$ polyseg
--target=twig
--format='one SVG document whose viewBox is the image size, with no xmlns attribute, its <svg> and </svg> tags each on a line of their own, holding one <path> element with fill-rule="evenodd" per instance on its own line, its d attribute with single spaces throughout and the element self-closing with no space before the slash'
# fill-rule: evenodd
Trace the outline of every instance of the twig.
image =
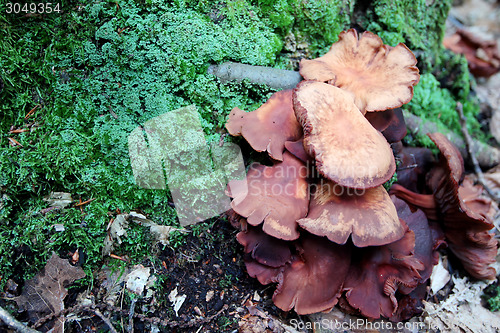
<svg viewBox="0 0 500 333">
<path fill-rule="evenodd" d="M 487 144 L 481 142 L 477 140 L 471 139 L 471 148 L 480 166 L 484 168 L 490 168 L 500 163 L 500 150 Z M 428 133 L 438 132 L 442 132 L 433 121 L 424 120 L 406 110 L 403 110 L 404 119 L 408 129 L 411 133 L 416 134 L 420 133 L 424 135 Z M 467 159 L 470 151 L 465 147 L 465 141 L 458 135 L 453 132 L 449 131 L 443 134 L 458 148 L 464 159 Z"/>
<path fill-rule="evenodd" d="M 134 320 L 133 322 L 135 311 L 135 305 L 137 301 L 137 298 L 132 298 L 130 307 L 129 312 L 129 320 L 127 328 L 127 331 L 130 333 L 134 333 Z"/>
<path fill-rule="evenodd" d="M 95 200 L 95 198 L 93 198 L 82 202 L 80 202 L 74 205 L 76 207 L 82 206 L 87 204 Z"/>
<path fill-rule="evenodd" d="M 269 85 L 268 86 L 275 89 L 291 89 L 297 85 L 302 79 L 301 75 L 295 71 L 286 70 L 261 66 L 255 66 L 231 62 L 226 62 L 219 65 L 213 65 L 208 67 L 208 73 L 217 76 L 223 82 L 232 81 L 236 81 L 240 82 L 246 79 L 253 83 Z"/>
<path fill-rule="evenodd" d="M 29 119 L 33 114 L 38 107 L 42 107 L 40 106 L 42 105 L 38 104 L 28 112 L 25 117 L 25 120 Z"/>
<path fill-rule="evenodd" d="M 103 321 L 109 328 L 112 333 L 118 333 L 116 329 L 113 326 L 109 319 L 102 314 L 99 309 L 93 309 L 94 313 L 103 320 Z"/>
<path fill-rule="evenodd" d="M 500 199 L 492 189 L 487 185 L 485 180 L 484 175 L 480 167 L 477 159 L 471 148 L 472 146 L 472 140 L 468 131 L 466 122 L 466 118 L 463 112 L 463 107 L 461 103 L 457 101 L 456 109 L 458 113 L 460 118 L 460 122 L 462 133 L 464 137 L 466 148 L 472 163 L 479 182 L 490 196 L 498 203 L 500 203 Z"/>
<path fill-rule="evenodd" d="M 5 324 L 21 333 L 39 333 L 39 331 L 30 328 L 20 322 L 11 316 L 10 313 L 1 307 L 0 308 L 0 318 Z"/>
</svg>

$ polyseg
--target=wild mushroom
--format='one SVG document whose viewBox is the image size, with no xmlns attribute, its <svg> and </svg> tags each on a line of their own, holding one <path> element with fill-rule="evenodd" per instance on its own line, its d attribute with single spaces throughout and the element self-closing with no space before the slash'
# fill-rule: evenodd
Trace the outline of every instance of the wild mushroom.
<svg viewBox="0 0 500 333">
<path fill-rule="evenodd" d="M 394 185 L 390 191 L 407 202 L 424 210 L 428 218 L 440 222 L 450 249 L 461 261 L 468 273 L 479 279 L 494 279 L 496 274 L 495 269 L 488 266 L 495 261 L 498 243 L 488 231 L 494 227 L 491 218 L 483 212 L 475 210 L 479 206 L 468 203 L 464 200 L 464 193 L 467 189 L 468 184 L 462 182 L 464 177 L 464 169 L 463 160 L 459 152 L 447 138 L 440 133 L 427 134 L 440 150 L 440 164 L 429 173 L 427 183 L 433 194 L 428 195 L 415 193 L 399 185 Z"/>
<path fill-rule="evenodd" d="M 244 246 L 244 252 L 250 254 L 251 258 L 263 265 L 275 268 L 283 266 L 288 262 L 290 262 L 292 256 L 288 242 L 278 239 L 272 237 L 263 232 L 260 227 L 253 227 L 249 226 L 246 231 L 240 231 L 237 235 L 238 242 Z"/>
<path fill-rule="evenodd" d="M 357 30 L 351 29 L 340 33 L 338 42 L 334 43 L 328 53 L 319 58 L 311 60 L 302 59 L 300 63 L 300 74 L 307 80 L 313 80 L 323 82 L 327 82 L 350 92 L 354 97 L 355 104 L 362 113 L 397 108 L 410 101 L 413 96 L 413 87 L 419 82 L 419 71 L 416 66 L 417 61 L 414 55 L 405 45 L 401 43 L 394 47 L 384 45 L 380 37 L 370 32 L 364 32 L 358 40 Z"/>
<path fill-rule="evenodd" d="M 406 136 L 407 130 L 403 115 L 401 108 L 396 108 L 378 112 L 367 112 L 365 116 L 372 126 L 383 134 L 383 135 L 389 143 L 392 143 L 400 141 Z"/>
<path fill-rule="evenodd" d="M 435 160 L 431 150 L 426 148 L 416 147 L 406 147 L 400 142 L 392 143 L 392 146 L 397 163 L 397 184 L 401 185 L 405 188 L 417 193 L 422 193 L 425 189 L 425 177 L 435 163 Z"/>
<path fill-rule="evenodd" d="M 386 190 L 381 186 L 365 190 L 358 194 L 350 193 L 349 190 L 331 182 L 326 182 L 319 185 L 311 200 L 308 216 L 297 221 L 302 228 L 318 236 L 325 236 L 330 240 L 338 244 L 345 244 L 351 234 L 354 245 L 358 247 L 375 246 L 389 244 L 402 238 L 405 230 L 398 217 L 397 211 Z"/>
<path fill-rule="evenodd" d="M 293 240 L 299 237 L 296 220 L 306 216 L 308 209 L 309 198 L 306 166 L 299 160 L 286 151 L 283 155 L 283 162 L 278 162 L 273 166 L 269 167 L 256 163 L 252 164 L 247 174 L 246 180 L 231 180 L 228 185 L 228 195 L 233 198 L 231 206 L 235 212 L 246 218 L 249 224 L 255 226 L 263 223 L 263 231 L 269 235 L 283 240 Z"/>
<path fill-rule="evenodd" d="M 293 102 L 296 116 L 303 128 L 304 134 L 304 147 L 307 153 L 315 158 L 317 168 L 322 175 L 343 186 L 360 189 L 379 186 L 391 178 L 396 168 L 392 151 L 384 136 L 372 127 L 353 102 L 351 95 L 343 90 L 325 83 L 310 81 L 303 81 L 294 89 Z"/>
<path fill-rule="evenodd" d="M 423 263 L 413 256 L 415 241 L 414 233 L 402 222 L 405 227 L 405 234 L 403 238 L 393 243 L 376 248 L 354 248 L 352 254 L 352 262 L 344 284 L 345 298 L 352 309 L 357 309 L 362 315 L 370 318 L 391 317 L 397 309 L 398 304 L 395 294 L 401 285 L 410 290 L 416 287 L 421 276 L 418 271 L 424 268 Z"/>
<path fill-rule="evenodd" d="M 316 312 L 330 310 L 337 302 L 340 296 L 343 282 L 349 268 L 350 258 L 350 247 L 333 244 L 324 238 L 319 237 L 303 232 L 298 240 L 289 243 L 293 248 L 293 254 L 289 258 L 286 246 L 281 245 L 267 244 L 266 237 L 272 238 L 262 233 L 254 232 L 252 227 L 247 233 L 240 232 L 237 239 L 245 246 L 246 252 L 251 249 L 251 245 L 256 243 L 269 245 L 268 250 L 277 250 L 283 256 L 267 251 L 261 253 L 266 257 L 279 257 L 279 261 L 271 260 L 276 263 L 284 263 L 276 267 L 268 265 L 257 259 L 255 254 L 250 251 L 245 257 L 245 262 L 248 272 L 252 277 L 256 277 L 262 284 L 277 283 L 277 287 L 273 296 L 273 300 L 276 306 L 285 311 L 293 309 L 299 314 L 308 314 Z"/>
<path fill-rule="evenodd" d="M 300 239 L 295 242 L 297 254 L 293 258 L 291 263 L 286 265 L 273 297 L 274 304 L 285 311 L 290 311 L 293 307 L 298 314 L 308 314 L 332 309 L 340 297 L 343 284 L 349 269 L 351 247 L 333 244 L 325 238 L 303 233 Z"/>
<path fill-rule="evenodd" d="M 302 130 L 295 117 L 292 105 L 292 90 L 284 90 L 273 94 L 269 100 L 256 110 L 252 112 L 245 112 L 238 108 L 234 108 L 230 113 L 226 128 L 231 135 L 236 136 L 242 135 L 255 150 L 261 152 L 266 150 L 272 158 L 279 161 L 283 160 L 284 142 L 298 140 L 302 135 Z"/>
</svg>

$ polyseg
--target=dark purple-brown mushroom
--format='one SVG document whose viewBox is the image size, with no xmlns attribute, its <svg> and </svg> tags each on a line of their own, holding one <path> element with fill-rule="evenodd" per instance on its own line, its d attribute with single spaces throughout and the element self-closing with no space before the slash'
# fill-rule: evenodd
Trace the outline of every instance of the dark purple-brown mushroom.
<svg viewBox="0 0 500 333">
<path fill-rule="evenodd" d="M 273 297 L 274 304 L 283 310 L 288 311 L 294 308 L 298 314 L 309 314 L 332 309 L 340 297 L 344 280 L 349 269 L 350 259 L 350 247 L 333 244 L 325 238 L 303 233 L 300 239 L 295 242 L 297 253 L 290 264 L 286 265 L 282 275 L 279 279 L 279 283 Z"/>
<path fill-rule="evenodd" d="M 394 185 L 390 191 L 407 202 L 424 210 L 428 218 L 439 221 L 445 234 L 450 250 L 459 258 L 467 272 L 478 279 L 494 279 L 496 274 L 495 269 L 489 266 L 495 261 L 498 243 L 488 231 L 494 227 L 491 219 L 474 204 L 468 203 L 464 199 L 464 192 L 467 198 L 470 194 L 470 184 L 462 182 L 464 177 L 464 169 L 463 160 L 459 152 L 453 144 L 441 133 L 428 134 L 441 152 L 439 165 L 430 171 L 428 178 L 428 186 L 434 194 L 428 195 L 415 193 L 399 185 Z M 472 193 L 480 193 L 477 189 Z"/>
<path fill-rule="evenodd" d="M 406 125 L 401 108 L 397 108 L 378 112 L 367 112 L 365 116 L 372 126 L 383 134 L 383 135 L 389 143 L 392 143 L 400 141 L 405 137 L 407 133 L 407 129 Z"/>
<path fill-rule="evenodd" d="M 352 254 L 352 263 L 344 283 L 345 298 L 352 309 L 356 309 L 362 315 L 370 318 L 389 317 L 393 316 L 397 309 L 398 303 L 395 292 L 402 286 L 409 292 L 417 286 L 421 278 L 419 271 L 424 269 L 423 263 L 413 255 L 415 244 L 415 234 L 405 225 L 405 234 L 403 238 L 393 243 L 379 247 L 355 248 Z"/>
</svg>

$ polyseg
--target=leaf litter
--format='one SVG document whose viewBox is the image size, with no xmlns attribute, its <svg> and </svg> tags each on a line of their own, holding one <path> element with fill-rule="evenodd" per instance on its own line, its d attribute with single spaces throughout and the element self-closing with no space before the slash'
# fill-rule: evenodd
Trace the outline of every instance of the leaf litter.
<svg viewBox="0 0 500 333">
<path fill-rule="evenodd" d="M 13 299 L 21 311 L 26 311 L 30 322 L 34 323 L 47 315 L 58 313 L 64 310 L 64 299 L 68 294 L 67 287 L 77 280 L 85 277 L 86 275 L 81 267 L 71 265 L 67 259 L 60 258 L 57 254 L 53 253 L 43 269 L 33 278 L 26 282 L 21 295 Z M 53 328 L 51 332 L 63 332 L 64 324 L 64 320 L 60 317 Z"/>
</svg>

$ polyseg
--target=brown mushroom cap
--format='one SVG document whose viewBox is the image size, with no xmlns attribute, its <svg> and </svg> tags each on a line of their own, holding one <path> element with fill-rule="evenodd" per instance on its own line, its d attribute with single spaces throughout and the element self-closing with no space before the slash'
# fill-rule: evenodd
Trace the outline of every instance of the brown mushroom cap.
<svg viewBox="0 0 500 333">
<path fill-rule="evenodd" d="M 270 156 L 276 160 L 282 160 L 285 141 L 291 141 L 298 140 L 302 135 L 302 131 L 299 124 L 296 120 L 292 106 L 292 90 L 284 90 L 273 94 L 269 100 L 256 110 L 252 112 L 245 112 L 238 108 L 234 108 L 230 113 L 226 128 L 231 135 L 237 136 L 242 135 L 255 150 L 261 152 L 267 150 Z"/>
<path fill-rule="evenodd" d="M 413 87 L 419 82 L 419 71 L 416 66 L 417 61 L 414 55 L 405 45 L 401 43 L 394 47 L 384 45 L 380 37 L 370 32 L 364 32 L 359 39 L 356 30 L 352 29 L 340 33 L 338 42 L 333 44 L 329 52 L 319 58 L 311 60 L 302 59 L 300 63 L 300 74 L 307 80 L 312 80 L 330 83 L 340 88 L 347 90 L 354 95 L 355 103 L 362 112 L 369 111 L 380 111 L 392 108 L 396 108 L 410 101 L 413 96 Z"/>
<path fill-rule="evenodd" d="M 348 194 L 349 190 L 338 185 L 328 182 L 319 187 L 310 203 L 308 216 L 297 221 L 302 228 L 318 236 L 325 236 L 332 241 L 339 244 L 345 244 L 351 233 L 354 245 L 358 247 L 375 246 L 389 244 L 402 238 L 405 231 L 398 217 L 396 209 L 388 194 L 383 186 L 365 190 L 360 195 Z"/>
<path fill-rule="evenodd" d="M 240 215 L 247 218 L 247 222 L 255 227 L 263 222 L 263 231 L 269 235 L 283 240 L 293 240 L 299 237 L 296 220 L 306 216 L 309 202 L 308 183 L 306 179 L 307 169 L 304 164 L 286 151 L 283 155 L 283 162 L 279 162 L 270 167 L 255 163 L 250 166 L 246 180 L 231 180 L 228 185 L 228 195 L 235 199 L 230 203 L 234 211 Z"/>
<path fill-rule="evenodd" d="M 397 300 L 395 295 L 400 286 L 405 286 L 409 291 L 417 286 L 420 278 L 418 271 L 424 268 L 422 262 L 413 256 L 415 241 L 414 233 L 405 225 L 406 232 L 403 238 L 393 243 L 375 248 L 360 248 L 352 252 L 352 263 L 344 283 L 345 298 L 351 307 L 358 310 L 363 315 L 370 318 L 389 317 L 395 314 L 398 306 Z"/>
<path fill-rule="evenodd" d="M 291 263 L 286 265 L 282 276 L 279 277 L 279 283 L 273 297 L 274 304 L 284 311 L 290 311 L 293 307 L 298 314 L 309 314 L 329 310 L 336 304 L 341 293 L 343 283 L 350 266 L 350 247 L 333 244 L 326 239 L 302 232 L 300 240 L 295 241 L 298 253 L 294 258 Z"/>
<path fill-rule="evenodd" d="M 446 170 L 451 175 L 453 179 L 457 184 L 461 183 L 464 177 L 465 170 L 463 158 L 457 147 L 447 139 L 445 135 L 441 133 L 435 132 L 437 133 L 428 133 L 429 138 L 435 143 L 438 148 L 440 152 L 440 163 L 442 168 Z M 436 179 L 432 180 L 431 181 L 430 187 L 433 188 L 437 185 L 441 177 L 436 175 Z"/>
<path fill-rule="evenodd" d="M 350 95 L 342 89 L 320 82 L 308 81 L 303 81 L 294 89 L 293 102 L 296 115 L 304 131 L 304 147 L 307 153 L 315 158 L 317 168 L 321 174 L 341 185 L 353 188 L 370 188 L 378 186 L 390 179 L 394 173 L 396 168 L 392 150 L 386 140 L 381 133 L 375 130 L 354 104 Z"/>
<path fill-rule="evenodd" d="M 254 227 L 248 226 L 247 231 L 242 231 L 237 234 L 237 239 L 240 244 L 244 246 L 244 251 L 252 256 L 251 257 L 261 264 L 275 268 L 280 267 L 291 261 L 291 253 L 288 242 L 278 239 L 272 237 L 263 232 L 260 227 Z"/>
</svg>

